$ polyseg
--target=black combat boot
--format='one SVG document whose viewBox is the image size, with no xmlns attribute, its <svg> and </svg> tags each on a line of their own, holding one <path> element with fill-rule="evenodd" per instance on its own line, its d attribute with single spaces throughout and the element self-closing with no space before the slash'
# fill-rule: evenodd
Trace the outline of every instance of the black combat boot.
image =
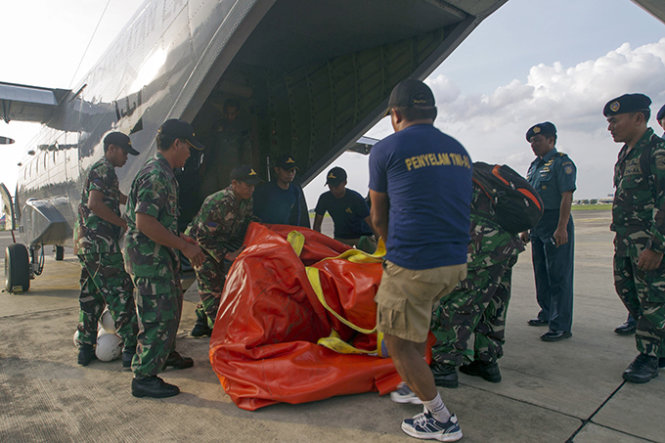
<svg viewBox="0 0 665 443">
<path fill-rule="evenodd" d="M 90 362 L 96 358 L 93 344 L 80 344 L 79 349 L 78 360 L 78 364 L 82 366 L 88 366 Z"/>
<path fill-rule="evenodd" d="M 636 320 L 629 315 L 625 322 L 614 329 L 614 332 L 620 335 L 630 335 L 635 333 L 636 329 Z"/>
<path fill-rule="evenodd" d="M 501 375 L 497 362 L 489 363 L 483 362 L 478 360 L 474 360 L 471 364 L 467 365 L 460 366 L 460 372 L 473 376 L 477 376 L 481 377 L 486 380 L 493 383 L 497 383 L 501 381 Z"/>
<path fill-rule="evenodd" d="M 633 383 L 645 383 L 658 376 L 658 365 L 659 361 L 658 357 L 648 355 L 641 353 L 635 359 L 623 373 L 623 378 L 627 381 Z"/>
<path fill-rule="evenodd" d="M 127 348 L 127 347 L 123 348 L 121 359 L 122 359 L 122 369 L 125 370 L 131 370 L 131 366 L 133 358 L 136 352 L 136 346 L 132 346 L 134 347 Z"/>
<path fill-rule="evenodd" d="M 138 397 L 142 397 L 163 398 L 177 395 L 180 391 L 178 387 L 174 385 L 165 382 L 160 378 L 156 376 L 151 376 L 147 377 L 133 378 L 131 387 L 133 396 Z"/>
<path fill-rule="evenodd" d="M 459 386 L 458 377 L 457 371 L 455 366 L 453 365 L 433 361 L 430 367 L 434 376 L 436 386 L 439 386 L 449 388 L 456 388 Z"/>
<path fill-rule="evenodd" d="M 176 369 L 184 369 L 189 368 L 193 366 L 193 359 L 186 357 L 181 356 L 178 352 L 174 351 L 169 354 L 164 366 L 165 369 L 170 366 Z"/>
<path fill-rule="evenodd" d="M 205 313 L 197 309 L 195 311 L 197 318 L 196 322 L 191 332 L 191 335 L 196 338 L 206 336 L 211 336 L 212 330 L 208 325 L 207 317 L 206 317 Z"/>
</svg>

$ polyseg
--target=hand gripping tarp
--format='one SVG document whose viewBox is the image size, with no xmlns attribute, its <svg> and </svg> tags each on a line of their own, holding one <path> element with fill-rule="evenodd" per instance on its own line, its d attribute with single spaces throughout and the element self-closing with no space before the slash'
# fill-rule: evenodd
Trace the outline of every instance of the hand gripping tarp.
<svg viewBox="0 0 665 443">
<path fill-rule="evenodd" d="M 376 391 L 383 394 L 395 389 L 400 380 L 391 359 L 378 356 L 375 328 L 376 308 L 373 299 L 382 275 L 381 260 L 345 245 L 310 229 L 291 226 L 251 223 L 245 238 L 245 249 L 235 261 L 228 274 L 210 342 L 210 361 L 226 392 L 239 408 L 253 410 L 279 402 L 300 403 L 324 399 L 331 396 Z M 327 347 L 316 343 L 321 339 Z"/>
</svg>

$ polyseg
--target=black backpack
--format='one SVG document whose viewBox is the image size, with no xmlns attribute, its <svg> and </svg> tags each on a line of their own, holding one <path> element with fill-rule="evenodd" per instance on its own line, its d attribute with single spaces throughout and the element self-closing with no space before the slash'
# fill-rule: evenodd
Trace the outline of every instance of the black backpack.
<svg viewBox="0 0 665 443">
<path fill-rule="evenodd" d="M 472 179 L 475 183 L 491 201 L 498 223 L 507 231 L 515 234 L 526 231 L 534 227 L 543 214 L 543 203 L 541 198 L 530 184 L 522 176 L 506 165 L 492 165 L 482 162 L 474 162 Z"/>
</svg>

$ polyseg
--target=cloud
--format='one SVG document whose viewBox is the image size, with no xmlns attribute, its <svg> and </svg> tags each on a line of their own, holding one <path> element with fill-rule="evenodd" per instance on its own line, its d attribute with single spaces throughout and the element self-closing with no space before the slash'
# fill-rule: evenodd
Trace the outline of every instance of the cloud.
<svg viewBox="0 0 665 443">
<path fill-rule="evenodd" d="M 620 146 L 613 142 L 606 131 L 606 123 L 601 111 L 604 104 L 612 98 L 628 92 L 641 92 L 650 96 L 654 102 L 652 109 L 654 114 L 665 100 L 665 38 L 633 49 L 626 43 L 598 58 L 567 67 L 558 62 L 549 65 L 541 64 L 530 67 L 525 81 L 516 79 L 488 94 L 465 95 L 441 73 L 427 80 L 434 92 L 439 105 L 439 114 L 436 125 L 460 140 L 467 148 L 475 160 L 507 163 L 523 174 L 534 157 L 525 139 L 526 130 L 533 124 L 543 121 L 553 121 L 558 129 L 558 149 L 569 154 L 578 166 L 578 190 L 576 196 L 580 198 L 602 197 L 612 192 L 611 183 L 612 168 Z M 652 126 L 660 132 L 656 122 L 652 118 Z"/>
<path fill-rule="evenodd" d="M 631 92 L 642 92 L 653 98 L 652 115 L 665 103 L 665 37 L 659 41 L 633 48 L 627 42 L 599 58 L 585 61 L 573 66 L 566 66 L 558 62 L 549 65 L 539 64 L 531 67 L 523 80 L 515 79 L 487 94 L 466 94 L 445 75 L 435 73 L 426 80 L 436 96 L 439 111 L 436 126 L 461 141 L 475 160 L 507 164 L 524 175 L 534 156 L 525 138 L 526 131 L 533 124 L 544 121 L 553 121 L 558 129 L 557 149 L 570 155 L 578 169 L 576 198 L 595 198 L 604 197 L 613 192 L 612 185 L 613 168 L 620 146 L 613 142 L 606 129 L 606 121 L 602 114 L 603 105 L 614 97 Z M 355 156 L 347 162 L 347 153 L 334 163 L 340 163 L 346 167 L 356 189 L 363 194 L 367 191 L 367 157 Z M 383 119 L 367 135 L 381 139 L 393 132 L 387 119 Z M 314 181 L 318 184 L 308 194 L 308 204 L 313 207 L 325 180 Z M 660 134 L 660 128 L 652 117 L 651 126 Z"/>
</svg>

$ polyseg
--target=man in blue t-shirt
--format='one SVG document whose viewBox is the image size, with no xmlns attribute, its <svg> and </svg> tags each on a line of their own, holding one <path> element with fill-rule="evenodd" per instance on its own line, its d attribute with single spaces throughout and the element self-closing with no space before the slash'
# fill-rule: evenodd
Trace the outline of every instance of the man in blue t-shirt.
<svg viewBox="0 0 665 443">
<path fill-rule="evenodd" d="M 310 227 L 309 215 L 302 187 L 294 182 L 297 166 L 295 159 L 290 154 L 279 156 L 273 168 L 274 176 L 270 182 L 259 185 L 254 192 L 254 214 L 262 223 L 292 225 L 297 226 Z"/>
<path fill-rule="evenodd" d="M 392 400 L 401 403 L 422 403 L 425 407 L 424 412 L 402 422 L 402 431 L 417 438 L 453 441 L 463 438 L 456 416 L 446 408 L 437 390 L 433 376 L 423 357 L 434 305 L 466 277 L 467 246 L 469 239 L 472 181 L 471 159 L 462 144 L 432 126 L 437 113 L 432 91 L 423 82 L 408 78 L 394 87 L 389 100 L 389 113 L 395 133 L 373 146 L 369 159 L 370 175 L 371 220 L 375 230 L 386 242 L 387 249 L 382 279 L 375 298 L 377 305 L 377 330 L 384 334 L 384 342 L 399 374 L 404 382 L 391 396 Z"/>
<path fill-rule="evenodd" d="M 317 232 L 321 232 L 321 225 L 326 211 L 332 216 L 334 224 L 334 239 L 353 247 L 358 247 L 361 239 L 365 240 L 363 244 L 371 243 L 375 249 L 376 244 L 373 239 L 367 240 L 374 235 L 369 225 L 371 225 L 369 208 L 366 201 L 358 192 L 346 188 L 347 180 L 346 171 L 340 167 L 333 167 L 326 176 L 326 185 L 331 189 L 320 196 L 315 210 L 315 217 L 313 227 Z M 374 252 L 370 246 L 371 251 L 366 252 Z"/>
</svg>

